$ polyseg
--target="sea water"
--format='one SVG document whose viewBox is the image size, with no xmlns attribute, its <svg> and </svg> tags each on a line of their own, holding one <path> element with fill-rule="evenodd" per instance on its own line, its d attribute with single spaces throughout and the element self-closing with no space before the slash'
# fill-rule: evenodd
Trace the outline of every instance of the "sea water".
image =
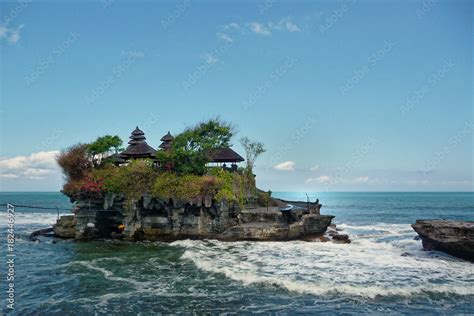
<svg viewBox="0 0 474 316">
<path fill-rule="evenodd" d="M 28 236 L 34 230 L 51 226 L 58 216 L 58 211 L 22 208 L 16 208 L 15 231 L 15 313 L 19 315 L 38 314 L 50 315 L 115 314 L 127 315 L 162 313 L 263 313 L 340 314 L 474 314 L 474 264 L 436 251 L 424 251 L 410 225 L 417 219 L 441 218 L 474 221 L 474 193 L 365 193 L 309 193 L 313 201 L 317 197 L 323 205 L 322 214 L 336 215 L 334 223 L 352 238 L 352 244 L 339 244 L 316 242 L 221 242 L 213 240 L 197 241 L 184 240 L 170 243 L 152 242 L 134 243 L 114 241 L 98 241 L 83 243 L 64 241 L 54 243 L 47 239 L 40 243 L 29 242 Z M 70 209 L 70 201 L 59 193 L 0 193 L 0 203 L 54 207 Z M 0 218 L 2 290 L 2 312 L 10 312 L 6 307 L 6 206 Z M 272 195 L 289 200 L 307 200 L 304 193 L 276 192 Z"/>
</svg>

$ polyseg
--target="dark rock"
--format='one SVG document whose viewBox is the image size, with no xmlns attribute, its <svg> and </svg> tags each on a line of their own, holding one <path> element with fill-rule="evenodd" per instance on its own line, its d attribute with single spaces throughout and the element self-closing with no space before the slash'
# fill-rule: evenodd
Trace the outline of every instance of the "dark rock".
<svg viewBox="0 0 474 316">
<path fill-rule="evenodd" d="M 338 243 L 347 243 L 347 244 L 351 243 L 351 240 L 350 240 L 348 235 L 344 234 L 338 234 L 333 236 L 332 235 L 332 240 Z"/>
<path fill-rule="evenodd" d="M 333 238 L 333 240 L 347 240 L 349 239 L 348 235 L 344 234 L 337 234 L 339 235 L 335 235 L 331 238 Z"/>
<path fill-rule="evenodd" d="M 411 225 L 414 230 L 418 233 L 422 240 L 423 247 L 428 250 L 437 250 L 445 252 L 454 256 L 474 262 L 474 222 L 467 222 L 443 220 L 417 220 L 416 223 Z"/>
<path fill-rule="evenodd" d="M 36 241 L 40 242 L 41 240 L 37 237 L 42 236 L 46 236 L 51 237 L 51 233 L 53 232 L 53 228 L 45 228 L 47 229 L 42 229 L 34 231 L 29 237 L 30 241 Z"/>
<path fill-rule="evenodd" d="M 330 239 L 324 236 L 321 236 L 316 239 L 319 240 L 321 242 L 326 242 L 330 241 Z"/>
<path fill-rule="evenodd" d="M 53 230 L 54 234 L 56 237 L 65 238 L 75 238 L 75 229 L 76 223 L 75 216 L 73 215 L 65 215 L 60 217 L 55 225 L 53 225 Z"/>
</svg>

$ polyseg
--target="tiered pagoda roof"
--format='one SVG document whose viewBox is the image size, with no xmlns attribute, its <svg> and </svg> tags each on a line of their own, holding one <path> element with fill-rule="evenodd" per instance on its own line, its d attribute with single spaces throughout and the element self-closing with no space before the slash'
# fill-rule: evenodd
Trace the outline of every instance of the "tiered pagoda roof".
<svg viewBox="0 0 474 316">
<path fill-rule="evenodd" d="M 169 132 L 160 139 L 162 142 L 159 147 L 160 148 L 164 150 L 169 150 L 167 149 L 171 148 L 171 144 L 174 139 L 174 138 L 170 133 L 170 131 L 167 131 Z"/>
<path fill-rule="evenodd" d="M 119 155 L 129 158 L 152 158 L 157 151 L 146 143 L 146 138 L 144 132 L 140 130 L 137 125 L 135 130 L 131 132 L 130 140 L 128 143 L 129 145 L 126 150 Z"/>
</svg>

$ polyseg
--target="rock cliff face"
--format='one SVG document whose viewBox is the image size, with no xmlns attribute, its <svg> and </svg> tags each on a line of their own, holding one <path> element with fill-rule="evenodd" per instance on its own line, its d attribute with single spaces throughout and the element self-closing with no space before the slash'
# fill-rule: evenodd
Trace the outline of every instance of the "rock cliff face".
<svg viewBox="0 0 474 316">
<path fill-rule="evenodd" d="M 418 233 L 422 240 L 423 247 L 428 250 L 437 250 L 445 252 L 454 256 L 474 262 L 474 222 L 465 222 L 441 220 L 417 220 L 415 224 L 412 225 L 413 229 Z"/>
<path fill-rule="evenodd" d="M 211 199 L 204 199 L 200 201 L 165 201 L 145 196 L 131 203 L 125 207 L 125 199 L 118 195 L 107 195 L 102 201 L 77 201 L 74 219 L 74 239 L 79 240 L 87 240 L 99 238 L 122 238 L 126 240 L 156 240 L 171 241 L 181 239 L 217 239 L 229 241 L 246 240 L 260 240 L 264 241 L 302 239 L 320 236 L 324 233 L 334 217 L 327 215 L 319 215 L 320 204 L 312 204 L 306 208 L 298 205 L 290 212 L 280 212 L 277 206 L 256 208 L 241 210 L 238 205 L 215 201 Z M 54 232 L 58 236 L 64 235 L 71 236 L 71 230 L 68 225 L 70 218 L 58 221 Z M 288 201 L 274 200 L 272 205 L 286 205 Z"/>
<path fill-rule="evenodd" d="M 75 238 L 76 232 L 75 233 L 76 225 L 75 216 L 73 215 L 65 215 L 58 219 L 56 224 L 54 225 L 53 226 L 53 231 L 54 235 L 59 236 L 63 238 Z"/>
</svg>

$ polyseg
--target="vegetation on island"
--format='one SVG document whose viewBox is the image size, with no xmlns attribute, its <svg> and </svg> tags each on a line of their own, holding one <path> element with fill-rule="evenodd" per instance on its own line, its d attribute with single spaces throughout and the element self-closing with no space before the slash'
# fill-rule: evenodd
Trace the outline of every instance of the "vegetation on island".
<svg viewBox="0 0 474 316">
<path fill-rule="evenodd" d="M 153 159 L 132 159 L 119 166 L 115 165 L 110 158 L 112 154 L 118 153 L 123 141 L 117 136 L 106 135 L 89 144 L 77 144 L 61 152 L 57 157 L 57 161 L 65 176 L 64 193 L 76 200 L 101 200 L 106 193 L 122 194 L 129 201 L 137 201 L 146 193 L 153 197 L 167 201 L 171 199 L 185 201 L 190 203 L 202 201 L 205 197 L 210 197 L 216 201 L 225 201 L 229 203 L 236 203 L 242 207 L 250 200 L 261 203 L 268 202 L 269 195 L 256 190 L 253 166 L 256 158 L 265 151 L 263 144 L 258 142 L 254 142 L 245 137 L 240 140 L 246 152 L 248 166 L 239 168 L 236 172 L 231 172 L 220 167 L 210 167 L 206 164 L 210 161 L 209 152 L 231 145 L 231 140 L 234 134 L 232 125 L 217 119 L 211 119 L 186 129 L 174 138 L 171 148 L 167 150 L 159 150 Z"/>
</svg>

